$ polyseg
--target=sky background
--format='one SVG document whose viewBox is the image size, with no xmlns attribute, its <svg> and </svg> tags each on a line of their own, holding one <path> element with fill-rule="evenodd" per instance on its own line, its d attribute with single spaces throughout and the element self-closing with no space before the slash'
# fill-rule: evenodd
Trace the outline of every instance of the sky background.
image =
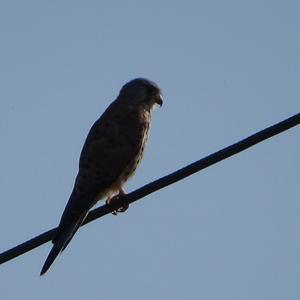
<svg viewBox="0 0 300 300">
<path fill-rule="evenodd" d="M 156 81 L 164 92 L 164 106 L 155 111 L 147 151 L 135 177 L 127 184 L 126 190 L 131 191 L 300 111 L 300 1 L 212 1 L 65 1 L 9 1 L 1 0 L 0 5 L 0 134 L 1 138 L 0 173 L 0 251 L 4 251 L 57 225 L 72 188 L 78 167 L 78 158 L 89 128 L 118 94 L 120 87 L 130 79 L 143 76 Z M 106 216 L 82 228 L 45 277 L 39 277 L 39 272 L 50 249 L 50 242 L 5 264 L 0 266 L 1 298 L 10 300 L 25 299 L 199 299 L 203 300 L 300 299 L 300 201 L 299 197 L 300 155 L 300 128 L 294 128 L 195 175 L 157 192 L 133 204 L 128 212 L 117 217 Z"/>
</svg>

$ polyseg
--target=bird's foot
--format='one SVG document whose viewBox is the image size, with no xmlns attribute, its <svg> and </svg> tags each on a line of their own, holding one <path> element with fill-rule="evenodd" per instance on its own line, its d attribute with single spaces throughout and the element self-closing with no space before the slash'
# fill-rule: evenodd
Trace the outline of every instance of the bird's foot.
<svg viewBox="0 0 300 300">
<path fill-rule="evenodd" d="M 120 190 L 119 194 L 116 195 L 112 197 L 107 199 L 105 202 L 105 203 L 109 205 L 110 204 L 112 204 L 114 202 L 118 201 L 118 200 L 121 196 L 125 195 L 125 193 L 123 189 L 121 190 Z M 129 207 L 128 203 L 127 205 L 125 205 L 121 207 L 116 210 L 112 211 L 113 216 L 114 215 L 117 215 L 119 213 L 125 212 Z"/>
</svg>

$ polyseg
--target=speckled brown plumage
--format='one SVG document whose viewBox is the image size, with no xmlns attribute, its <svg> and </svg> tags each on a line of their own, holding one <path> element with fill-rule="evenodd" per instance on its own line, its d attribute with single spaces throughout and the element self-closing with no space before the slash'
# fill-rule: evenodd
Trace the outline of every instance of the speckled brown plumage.
<svg viewBox="0 0 300 300">
<path fill-rule="evenodd" d="M 56 257 L 68 244 L 91 208 L 99 200 L 106 197 L 109 199 L 114 195 L 123 192 L 123 187 L 125 183 L 134 173 L 143 156 L 145 145 L 147 141 L 153 107 L 156 103 L 162 105 L 161 91 L 155 83 L 146 79 L 139 78 L 131 81 L 123 86 L 117 99 L 110 105 L 99 119 L 93 125 L 87 137 L 81 153 L 79 164 L 79 171 L 69 200 L 62 216 L 56 233 L 53 239 L 53 246 L 42 269 L 41 274 L 44 274 L 49 268 Z"/>
</svg>

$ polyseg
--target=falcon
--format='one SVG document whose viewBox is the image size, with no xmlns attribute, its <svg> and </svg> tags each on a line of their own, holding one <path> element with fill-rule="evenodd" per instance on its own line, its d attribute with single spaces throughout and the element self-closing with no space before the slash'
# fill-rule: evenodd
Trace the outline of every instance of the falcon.
<svg viewBox="0 0 300 300">
<path fill-rule="evenodd" d="M 67 246 L 80 226 L 83 222 L 89 211 L 100 199 L 107 198 L 106 203 L 109 203 L 115 199 L 114 197 L 125 193 L 123 187 L 125 183 L 134 173 L 143 156 L 144 151 L 148 136 L 152 112 L 157 103 L 160 107 L 163 103 L 161 90 L 154 82 L 144 78 L 138 78 L 130 81 L 122 87 L 118 96 L 115 101 L 111 103 L 100 118 L 92 126 L 84 144 L 80 157 L 79 164 L 79 169 L 71 195 L 63 213 L 58 227 L 52 240 L 53 246 L 42 268 L 40 275 L 45 274 L 56 258 Z M 129 208 L 123 207 L 112 213 L 122 212 Z"/>
</svg>

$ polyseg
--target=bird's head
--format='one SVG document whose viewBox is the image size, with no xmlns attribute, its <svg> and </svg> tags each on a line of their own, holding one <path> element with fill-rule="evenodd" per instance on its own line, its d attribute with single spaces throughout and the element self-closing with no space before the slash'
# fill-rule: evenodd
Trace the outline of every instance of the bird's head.
<svg viewBox="0 0 300 300">
<path fill-rule="evenodd" d="M 119 97 L 128 101 L 135 105 L 150 109 L 152 109 L 155 104 L 162 105 L 163 101 L 162 94 L 160 89 L 156 83 L 147 79 L 143 78 L 138 78 L 130 81 L 124 85 L 121 89 Z"/>
</svg>

